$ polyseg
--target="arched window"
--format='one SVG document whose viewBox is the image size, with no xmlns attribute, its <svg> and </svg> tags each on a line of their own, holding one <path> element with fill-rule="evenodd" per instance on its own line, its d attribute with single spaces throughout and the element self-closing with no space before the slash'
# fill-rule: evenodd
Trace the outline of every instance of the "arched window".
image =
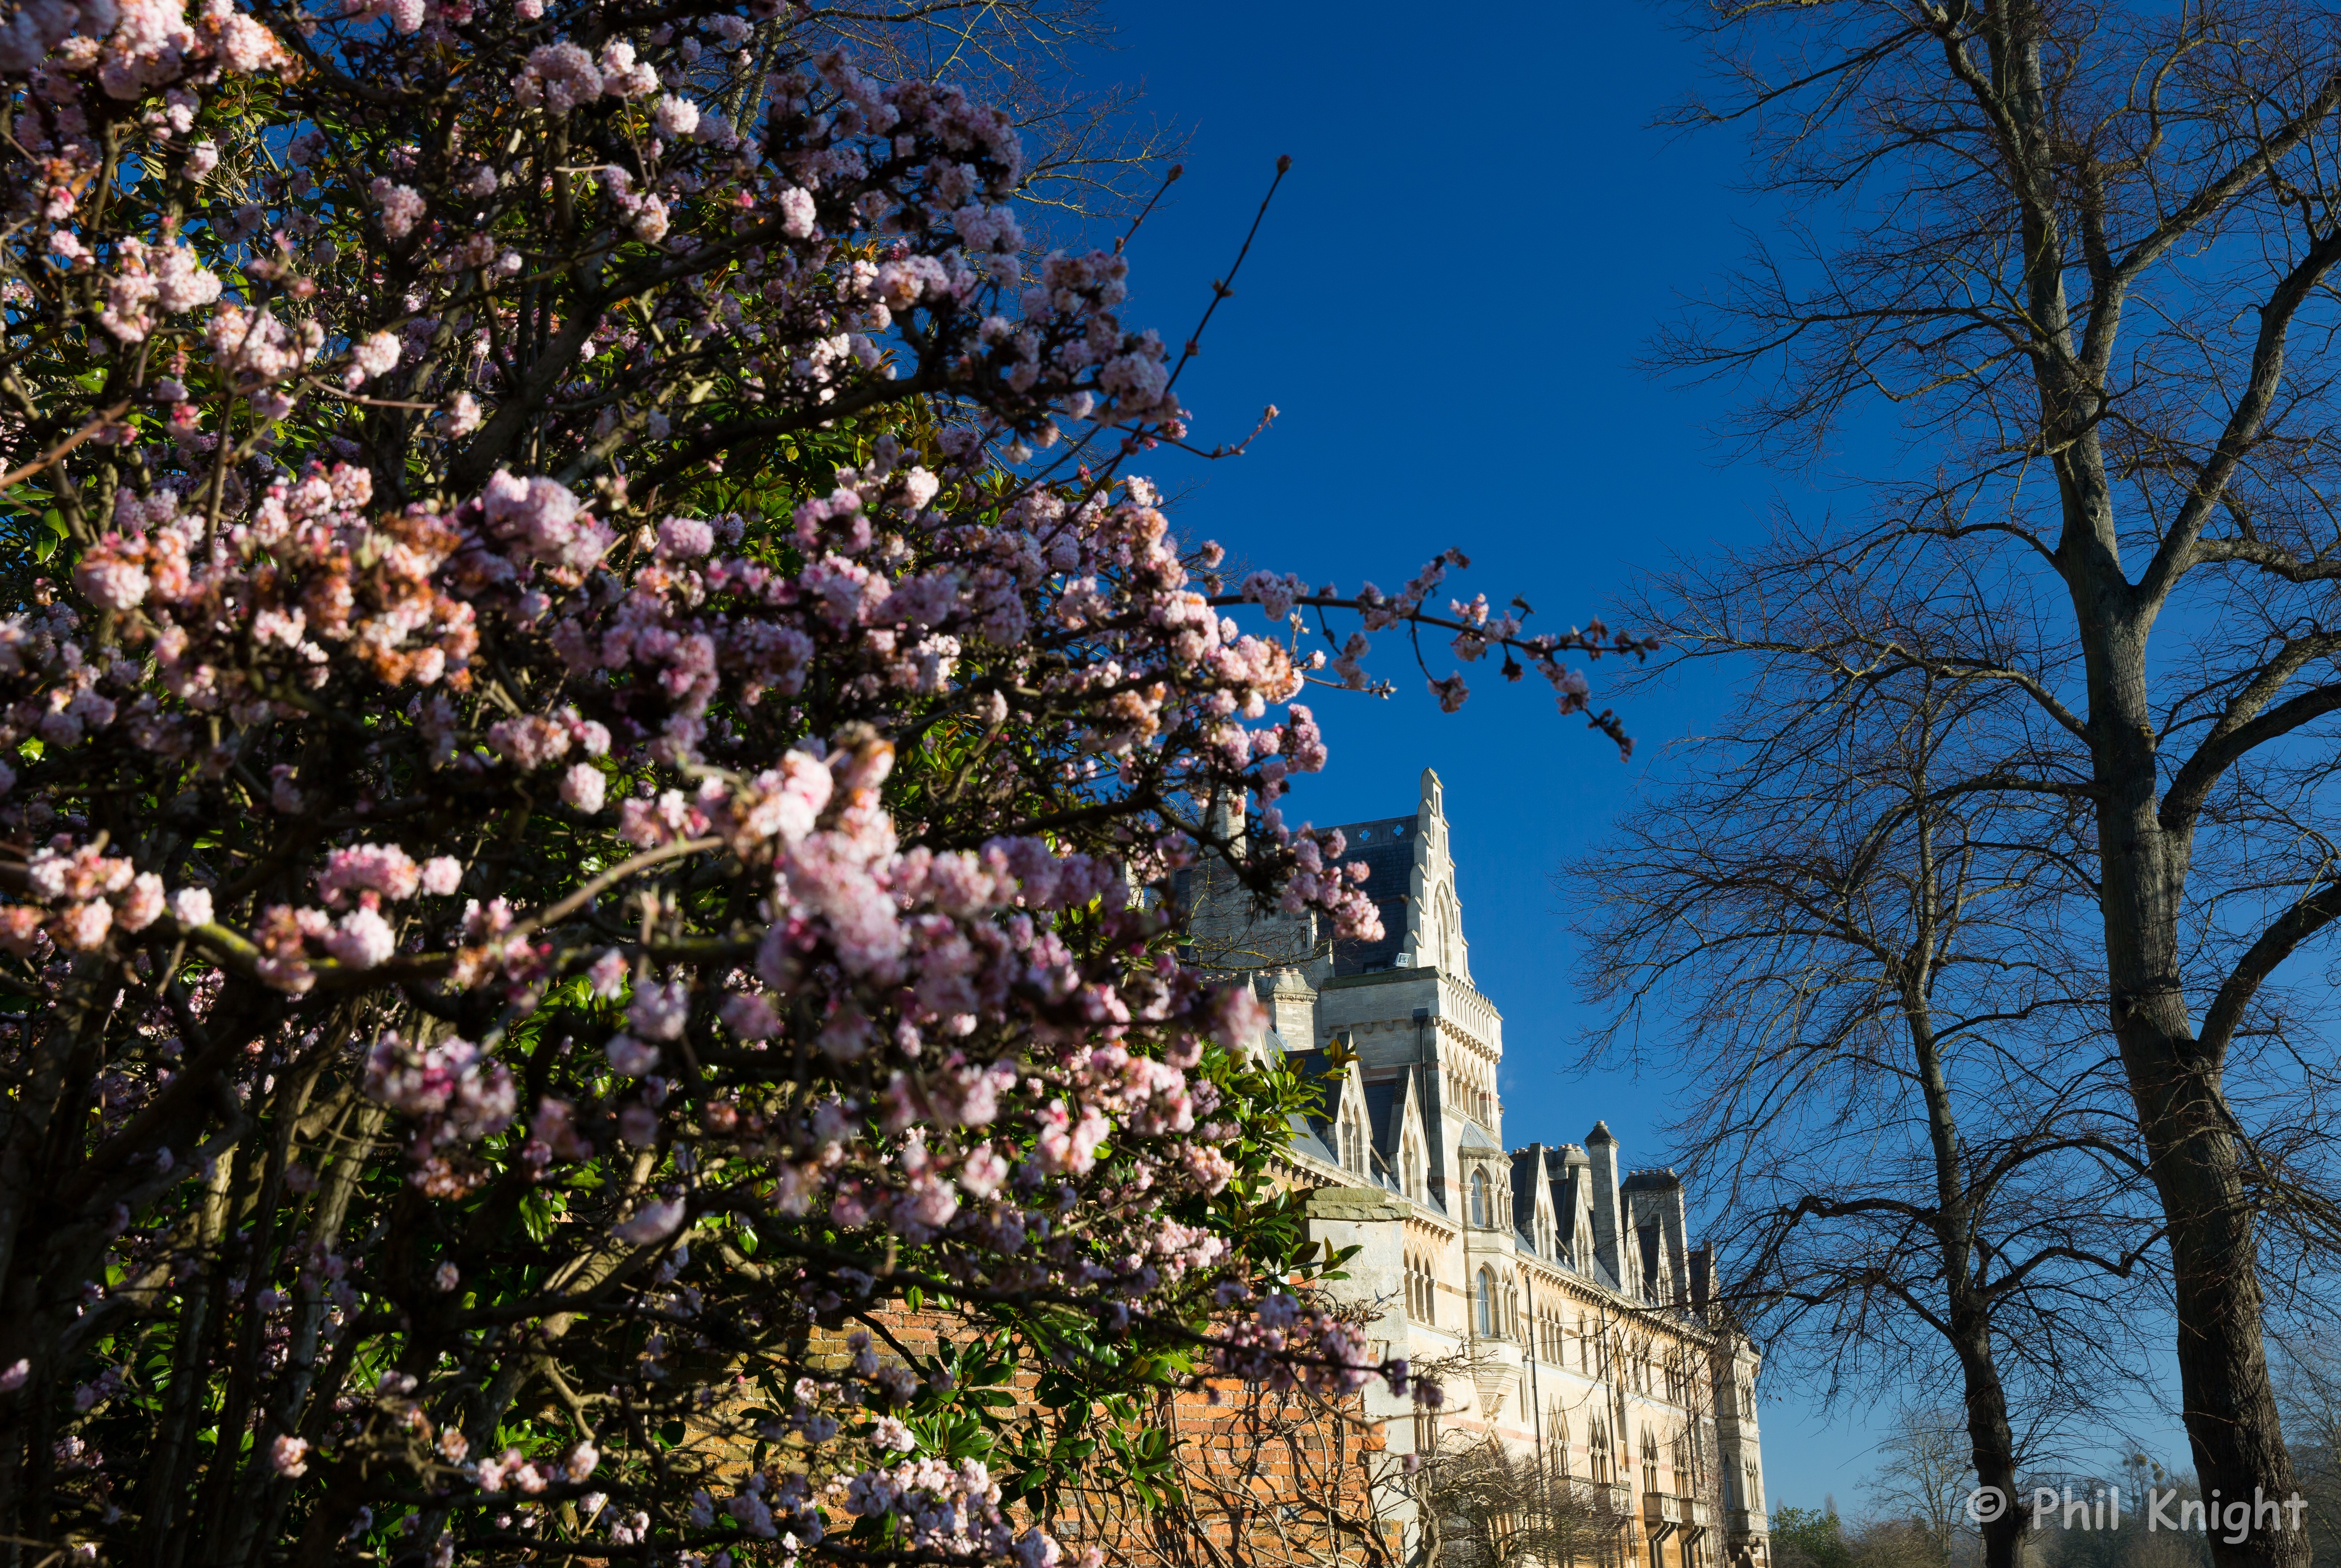
<svg viewBox="0 0 2341 1568">
<path fill-rule="evenodd" d="M 1658 1445 L 1654 1435 L 1646 1425 L 1642 1437 L 1643 1489 L 1647 1493 L 1659 1492 Z"/>
<path fill-rule="evenodd" d="M 1406 1195 L 1416 1201 L 1421 1201 L 1422 1192 L 1420 1150 L 1410 1135 L 1404 1145 L 1402 1158 L 1402 1173 Z"/>
<path fill-rule="evenodd" d="M 1489 1188 L 1485 1171 L 1475 1169 L 1472 1174 L 1470 1192 L 1470 1218 L 1473 1224 L 1483 1227 L 1492 1224 L 1489 1208 Z"/>
<path fill-rule="evenodd" d="M 1362 1176 L 1367 1171 L 1368 1141 L 1362 1114 L 1352 1101 L 1344 1104 L 1340 1131 L 1340 1162 L 1344 1168 Z"/>
<path fill-rule="evenodd" d="M 1495 1316 L 1496 1306 L 1494 1276 L 1489 1269 L 1482 1267 L 1478 1273 L 1477 1291 L 1479 1333 L 1481 1337 L 1494 1338 L 1497 1333 Z"/>
<path fill-rule="evenodd" d="M 1549 1424 L 1553 1436 L 1553 1444 L 1559 1475 L 1564 1478 L 1571 1474 L 1569 1447 L 1570 1436 L 1569 1424 L 1564 1412 L 1557 1405 L 1552 1408 Z"/>
<path fill-rule="evenodd" d="M 1608 1482 L 1613 1479 L 1612 1453 L 1606 1423 L 1598 1415 L 1592 1422 L 1589 1440 L 1589 1459 L 1592 1478 L 1598 1482 Z"/>
</svg>

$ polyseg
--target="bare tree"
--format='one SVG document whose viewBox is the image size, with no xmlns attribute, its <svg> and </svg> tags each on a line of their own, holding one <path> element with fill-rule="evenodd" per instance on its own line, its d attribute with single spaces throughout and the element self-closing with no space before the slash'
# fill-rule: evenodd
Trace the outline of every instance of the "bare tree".
<svg viewBox="0 0 2341 1568">
<path fill-rule="evenodd" d="M 1797 5 L 1724 0 L 1691 11 L 1714 35 L 1728 85 L 1718 103 L 1688 105 L 1684 124 L 1737 120 L 1754 135 L 1753 179 L 1798 217 L 1661 349 L 1669 366 L 1744 378 L 1744 434 L 1758 450 L 1811 456 L 1848 420 L 1875 414 L 1900 420 L 1912 455 L 1866 494 L 1859 523 L 1818 553 L 1852 575 L 1917 574 L 1959 549 L 1981 549 L 2002 576 L 1996 608 L 2033 626 L 2050 660 L 2009 664 L 1987 646 L 1911 649 L 1887 629 L 1848 657 L 1865 668 L 1914 667 L 2002 682 L 2033 705 L 2050 747 L 2019 765 L 2008 786 L 2064 797 L 2080 818 L 2094 903 L 2092 963 L 2168 1231 L 2183 1406 L 2202 1483 L 2231 1496 L 2293 1488 L 2263 1341 L 2260 1221 L 2273 1197 L 2296 1212 L 2321 1174 L 2280 1165 L 2314 1149 L 2276 1147 L 2247 1103 L 2256 1072 L 2322 1070 L 2286 1062 L 2262 994 L 2285 963 L 2341 917 L 2327 782 L 2341 682 L 2331 583 L 2341 579 L 2341 533 L 2330 490 L 2341 231 L 2341 44 L 2326 7 L 2221 0 L 2169 8 L 2042 0 L 1826 0 Z M 2303 1562 L 2299 1542 L 2274 1533 L 2213 1548 L 2221 1563 Z"/>
<path fill-rule="evenodd" d="M 1566 1568 L 1571 1564 L 1613 1564 L 1621 1559 L 1620 1544 L 1629 1518 L 1616 1487 L 1569 1477 L 1529 1453 L 1513 1452 L 1495 1437 L 1450 1432 L 1418 1473 L 1418 1490 L 1432 1560 L 1442 1568 Z"/>
<path fill-rule="evenodd" d="M 980 89 L 992 101 L 1012 105 L 1016 123 L 1031 147 L 1024 192 L 1028 204 L 1044 210 L 1032 226 L 1039 235 L 1053 214 L 1067 241 L 1089 221 L 1125 219 L 1160 185 L 1164 166 L 1181 151 L 1186 137 L 1174 127 L 1141 121 L 1140 88 L 1101 79 L 1101 68 L 1117 32 L 1100 0 L 865 0 L 791 13 L 763 30 L 815 44 L 833 43 L 882 64 L 893 75 L 954 81 Z"/>
<path fill-rule="evenodd" d="M 1070 1543 L 1097 1547 L 1110 1565 L 1145 1564 L 1151 1568 L 1400 1568 L 1408 1559 L 1404 1513 L 1410 1483 L 1402 1456 L 1388 1452 L 1382 1423 L 1366 1417 L 1362 1399 L 1219 1380 L 1207 1398 L 1188 1390 L 1160 1394 L 1147 1421 L 1111 1438 L 1154 1462 L 1138 1486 L 1105 1472 L 1065 1489 L 1049 1517 L 1051 1531 Z M 1078 1437 L 1060 1423 L 1046 1433 L 1053 1441 Z"/>
<path fill-rule="evenodd" d="M 1898 1412 L 1892 1430 L 1878 1446 L 1880 1465 L 1866 1487 L 1874 1502 L 1892 1517 L 1909 1521 L 1921 1528 L 1932 1548 L 1932 1562 L 1948 1565 L 1967 1519 L 1966 1503 L 1975 1478 L 1970 1448 L 1965 1433 L 1965 1412 L 1906 1407 Z"/>
<path fill-rule="evenodd" d="M 2313 1553 L 2320 1563 L 2341 1562 L 2341 1336 L 2327 1323 L 2316 1328 L 2303 1327 L 2277 1336 L 2276 1359 L 2279 1403 L 2307 1507 L 2305 1512 Z"/>
<path fill-rule="evenodd" d="M 1599 1049 L 1633 1056 L 1652 1032 L 1697 1064 L 1679 1134 L 1689 1164 L 1725 1196 L 1718 1295 L 1770 1343 L 1774 1364 L 1800 1364 L 1864 1391 L 1958 1383 L 1969 1462 L 1983 1483 L 2013 1498 L 2018 1474 L 2127 1378 L 2126 1326 L 2158 1231 L 2128 1110 L 2087 1019 L 2097 986 L 2071 942 L 2071 865 L 2086 853 L 2078 815 L 2062 792 L 2023 789 L 2037 754 L 2037 724 L 2014 691 L 1935 656 L 1992 639 L 1993 630 L 1902 590 L 1824 570 L 1754 578 L 1738 563 L 1665 581 L 1661 619 L 1692 637 L 1755 651 L 1751 686 L 1764 691 L 1692 752 L 1679 781 L 1649 797 L 1579 874 L 1602 891 L 1581 922 L 1596 995 L 1612 1009 Z M 1884 624 L 1918 653 L 1893 668 L 1866 667 L 1844 656 L 1848 639 Z M 2023 1524 L 2012 1507 L 1986 1530 L 1987 1559 L 1997 1568 L 2015 1562 Z"/>
</svg>

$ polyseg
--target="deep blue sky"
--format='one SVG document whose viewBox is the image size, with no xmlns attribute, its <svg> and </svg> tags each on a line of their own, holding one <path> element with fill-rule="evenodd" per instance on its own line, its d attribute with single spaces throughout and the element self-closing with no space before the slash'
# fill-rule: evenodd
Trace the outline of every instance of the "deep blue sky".
<svg viewBox="0 0 2341 1568">
<path fill-rule="evenodd" d="M 1740 147 L 1728 133 L 1683 140 L 1649 128 L 1656 113 L 1701 79 L 1698 52 L 1648 5 L 1305 5 L 1189 0 L 1176 6 L 1116 6 L 1121 45 L 1100 73 L 1145 86 L 1147 110 L 1190 134 L 1185 177 L 1134 244 L 1132 320 L 1181 341 L 1241 238 L 1280 153 L 1296 161 L 1230 301 L 1180 387 L 1203 443 L 1240 437 L 1270 402 L 1282 416 L 1247 456 L 1207 467 L 1155 454 L 1158 478 L 1194 485 L 1175 512 L 1182 529 L 1223 542 L 1237 557 L 1351 588 L 1368 577 L 1390 589 L 1450 544 L 1475 558 L 1463 582 L 1499 603 L 1517 592 L 1562 624 L 1609 613 L 1638 569 L 1753 534 L 1775 499 L 1826 505 L 1826 475 L 1785 476 L 1727 460 L 1713 436 L 1728 393 L 1656 385 L 1634 365 L 1653 326 L 1738 256 L 1766 214 L 1733 188 Z M 1565 910 L 1584 893 L 1555 878 L 1630 800 L 1649 761 L 1692 729 L 1718 690 L 1638 697 L 1623 711 L 1642 749 L 1631 764 L 1579 721 L 1559 719 L 1538 682 L 1507 689 L 1484 668 L 1461 714 L 1439 715 L 1397 638 L 1383 638 L 1375 667 L 1399 682 L 1394 701 L 1329 695 L 1316 704 L 1332 741 L 1332 768 L 1297 794 L 1291 816 L 1328 824 L 1410 811 L 1425 764 L 1443 776 L 1476 981 L 1505 1014 L 1507 1137 L 1577 1140 L 1605 1117 L 1634 1164 L 1662 1162 L 1669 1084 L 1570 1069 L 1586 1021 Z M 1866 1408 L 1818 1412 L 1805 1392 L 1774 1378 L 1763 1406 L 1770 1503 L 1858 1508 L 1876 1432 Z"/>
</svg>

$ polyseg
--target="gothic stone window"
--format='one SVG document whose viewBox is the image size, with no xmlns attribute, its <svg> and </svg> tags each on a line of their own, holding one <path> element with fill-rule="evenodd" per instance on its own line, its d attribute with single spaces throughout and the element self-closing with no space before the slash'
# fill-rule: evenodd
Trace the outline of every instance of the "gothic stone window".
<svg viewBox="0 0 2341 1568">
<path fill-rule="evenodd" d="M 1472 1174 L 1470 1187 L 1470 1221 L 1474 1225 L 1485 1228 L 1492 1224 L 1489 1197 L 1489 1184 L 1484 1169 L 1475 1169 Z"/>
<path fill-rule="evenodd" d="M 1496 1303 L 1494 1277 L 1490 1270 L 1483 1266 L 1479 1272 L 1477 1281 L 1478 1329 L 1480 1337 L 1496 1338 Z"/>
<path fill-rule="evenodd" d="M 1340 1163 L 1346 1170 L 1361 1176 L 1367 1174 L 1369 1144 L 1362 1114 L 1352 1101 L 1344 1101 L 1340 1128 Z"/>
<path fill-rule="evenodd" d="M 1435 1326 L 1435 1280 L 1429 1264 L 1418 1256 L 1409 1256 L 1407 1266 L 1408 1309 L 1410 1315 L 1421 1322 Z"/>
</svg>

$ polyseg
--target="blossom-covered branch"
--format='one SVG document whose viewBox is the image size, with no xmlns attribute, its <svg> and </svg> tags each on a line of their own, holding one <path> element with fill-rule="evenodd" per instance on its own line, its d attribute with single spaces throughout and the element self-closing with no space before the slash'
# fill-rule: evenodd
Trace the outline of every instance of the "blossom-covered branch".
<svg viewBox="0 0 2341 1568">
<path fill-rule="evenodd" d="M 1121 321 L 1127 267 L 1113 250 L 1031 256 L 1015 211 L 1025 157 L 1007 115 L 942 82 L 881 79 L 799 19 L 690 0 L 647 14 L 577 0 L 344 0 L 337 15 L 161 0 L 45 0 L 0 24 L 0 1534 L 145 1565 L 478 1559 L 1051 1561 L 1060 1550 L 1016 1505 L 1082 1456 L 1024 1442 L 1001 1398 L 1033 1368 L 1051 1407 L 1120 1419 L 1137 1393 L 1213 1373 L 1336 1396 L 1408 1374 L 1289 1283 L 1316 1258 L 1270 1165 L 1301 1086 L 1253 1054 L 1258 1007 L 1181 964 L 1167 893 L 1196 854 L 1228 852 L 1250 889 L 1370 936 L 1377 916 L 1338 840 L 1285 824 L 1277 802 L 1326 753 L 1301 692 L 1313 662 L 1214 609 L 1216 547 L 1183 544 L 1130 457 L 1188 430 L 1161 338 Z M 1437 620 L 1410 594 L 1343 602 L 1369 627 Z M 1197 801 L 1250 802 L 1240 848 L 1196 822 Z M 1472 635 L 1548 662 L 1574 646 L 1481 621 Z M 905 1312 L 952 1325 L 933 1354 L 887 1341 Z M 1063 440 L 1113 454 L 1066 475 L 1030 461 Z"/>
</svg>

